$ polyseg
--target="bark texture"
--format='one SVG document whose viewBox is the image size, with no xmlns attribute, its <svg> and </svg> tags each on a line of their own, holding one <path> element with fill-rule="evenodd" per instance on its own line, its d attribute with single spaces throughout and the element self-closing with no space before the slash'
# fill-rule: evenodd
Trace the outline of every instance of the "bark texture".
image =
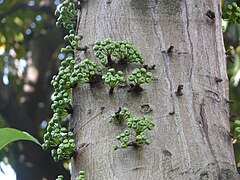
<svg viewBox="0 0 240 180">
<path fill-rule="evenodd" d="M 77 143 L 77 152 L 72 161 L 73 171 L 72 179 L 76 178 L 79 170 L 86 170 L 86 179 L 93 180 L 99 179 L 114 180 L 135 180 L 186 179 L 220 179 L 233 180 L 238 179 L 235 165 L 231 140 L 229 133 L 229 109 L 226 99 L 228 99 L 228 82 L 221 27 L 221 9 L 219 0 L 178 0 L 174 1 L 162 0 L 112 0 L 108 1 L 98 0 L 82 1 L 81 11 L 79 18 L 78 34 L 83 35 L 81 45 L 92 46 L 95 41 L 104 39 L 109 37 L 116 40 L 122 40 L 129 39 L 139 49 L 147 64 L 155 64 L 156 68 L 153 72 L 154 78 L 153 82 L 147 85 L 143 85 L 144 90 L 139 96 L 129 92 L 127 87 L 116 89 L 112 97 L 108 93 L 109 88 L 101 82 L 93 86 L 87 85 L 78 85 L 73 91 L 73 106 L 74 110 L 72 126 Z M 153 131 L 148 133 L 152 143 L 142 148 L 129 148 L 125 150 L 113 151 L 112 145 L 117 143 L 115 137 L 124 130 L 124 126 L 110 124 L 106 121 L 110 115 L 126 105 L 134 115 L 147 115 L 152 118 L 156 125 Z M 89 50 L 86 54 L 76 52 L 79 62 L 84 56 L 93 58 L 93 53 Z M 179 85 L 183 85 L 182 96 L 178 96 L 176 92 Z M 143 108 L 149 107 L 153 109 L 149 112 L 145 112 Z M 170 46 L 174 46 L 171 53 L 166 52 Z M 125 72 L 127 74 L 133 65 L 129 65 Z M 211 17 L 213 11 L 216 18 Z M 218 78 L 223 80 L 218 82 Z"/>
</svg>

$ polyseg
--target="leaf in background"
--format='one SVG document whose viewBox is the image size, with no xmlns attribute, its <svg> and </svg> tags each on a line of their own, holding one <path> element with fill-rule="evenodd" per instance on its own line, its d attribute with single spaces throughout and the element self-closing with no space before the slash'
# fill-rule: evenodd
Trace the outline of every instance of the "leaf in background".
<svg viewBox="0 0 240 180">
<path fill-rule="evenodd" d="M 231 81 L 235 87 L 238 85 L 240 78 L 240 59 L 238 55 L 235 57 L 234 64 L 234 68 L 233 66 Z"/>
<path fill-rule="evenodd" d="M 23 25 L 23 20 L 18 17 L 14 17 L 14 19 L 13 20 L 16 25 L 21 26 Z"/>
<path fill-rule="evenodd" d="M 27 140 L 32 141 L 41 146 L 41 145 L 38 140 L 29 134 L 25 132 L 17 130 L 18 129 L 8 128 L 1 128 L 0 131 L 0 150 L 8 144 L 14 141 L 21 140 Z"/>
</svg>

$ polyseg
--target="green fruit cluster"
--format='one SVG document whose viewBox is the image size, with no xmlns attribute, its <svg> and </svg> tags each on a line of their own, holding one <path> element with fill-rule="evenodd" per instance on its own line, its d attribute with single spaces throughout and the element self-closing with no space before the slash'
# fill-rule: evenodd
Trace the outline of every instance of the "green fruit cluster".
<svg viewBox="0 0 240 180">
<path fill-rule="evenodd" d="M 146 129 L 151 130 L 154 128 L 155 124 L 146 116 L 140 116 L 138 117 L 134 117 L 128 118 L 127 127 L 130 128 L 134 129 L 135 132 L 137 136 L 139 135 L 146 130 Z"/>
<path fill-rule="evenodd" d="M 131 117 L 131 113 L 130 113 L 128 108 L 126 107 L 124 107 L 122 111 L 121 108 L 120 108 L 118 112 L 116 112 L 110 116 L 112 117 L 109 118 L 109 122 L 112 123 L 112 122 L 118 124 L 116 123 L 120 123 Z"/>
<path fill-rule="evenodd" d="M 61 62 L 61 66 L 57 75 L 54 75 L 52 80 L 51 83 L 54 87 L 53 100 L 51 107 L 54 113 L 52 119 L 48 122 L 47 131 L 45 135 L 44 136 L 44 142 L 42 145 L 43 149 L 47 149 L 49 147 L 57 148 L 52 150 L 52 151 L 52 155 L 55 161 L 61 160 L 64 159 L 70 159 L 73 148 L 72 142 L 73 140 L 73 136 L 69 136 L 73 133 L 71 132 L 67 132 L 66 128 L 62 127 L 62 118 L 66 117 L 68 114 L 68 108 L 71 107 L 70 102 L 70 88 L 76 83 L 77 79 L 73 78 L 72 75 L 72 70 L 71 66 L 75 65 L 75 60 L 71 57 L 67 58 Z M 71 140 L 68 145 L 63 147 L 68 147 L 68 149 L 65 148 L 63 151 L 57 151 L 62 143 L 65 142 L 71 139 Z M 56 151 L 59 153 L 53 153 L 53 152 L 57 152 Z"/>
<path fill-rule="evenodd" d="M 126 79 L 125 79 L 122 71 L 117 71 L 119 72 L 115 73 L 115 69 L 114 68 L 110 68 L 107 73 L 102 76 L 102 78 L 106 84 L 108 84 L 112 90 L 120 83 L 125 83 Z"/>
<path fill-rule="evenodd" d="M 240 120 L 235 120 L 233 124 L 233 135 L 234 139 L 237 139 L 235 140 L 240 141 Z"/>
<path fill-rule="evenodd" d="M 226 12 L 223 16 L 223 18 L 228 20 L 228 21 L 237 24 L 235 23 L 240 23 L 240 7 L 236 4 L 238 3 L 234 2 L 230 5 L 228 5 Z"/>
<path fill-rule="evenodd" d="M 75 147 L 73 136 L 73 133 L 68 131 L 65 127 L 62 126 L 63 122 L 62 119 L 69 119 L 65 117 L 67 117 L 71 110 L 71 88 L 75 86 L 78 81 L 78 77 L 74 71 L 74 67 L 76 63 L 73 52 L 77 47 L 78 42 L 80 39 L 80 37 L 74 35 L 73 19 L 76 15 L 72 16 L 75 12 L 75 6 L 72 0 L 66 0 L 58 6 L 60 7 L 56 10 L 55 14 L 59 16 L 57 23 L 59 25 L 63 24 L 64 28 L 70 29 L 69 34 L 63 38 L 71 44 L 61 49 L 61 52 L 65 54 L 66 58 L 61 61 L 61 66 L 60 66 L 58 74 L 53 76 L 51 83 L 54 88 L 53 98 L 53 102 L 51 106 L 54 113 L 52 119 L 48 122 L 47 131 L 44 137 L 44 142 L 42 145 L 43 149 L 48 149 L 46 148 L 52 147 L 52 155 L 55 161 L 57 161 L 70 158 Z"/>
<path fill-rule="evenodd" d="M 85 172 L 84 171 L 80 171 L 79 174 L 80 175 L 76 177 L 76 180 L 84 180 L 85 178 Z M 56 180 L 63 180 L 63 175 L 59 175 Z"/>
<path fill-rule="evenodd" d="M 51 153 L 54 160 L 57 161 L 63 160 L 66 159 L 70 159 L 73 151 L 75 147 L 74 139 L 73 134 L 72 132 L 61 132 L 61 134 L 62 134 L 60 143 L 57 149 L 52 149 Z"/>
<path fill-rule="evenodd" d="M 53 85 L 54 89 L 53 99 L 53 103 L 51 106 L 52 109 L 54 113 L 56 113 L 61 116 L 62 115 L 66 112 L 66 108 L 70 105 L 70 98 L 69 100 L 70 92 L 70 88 L 74 86 L 76 83 L 78 79 L 72 76 L 72 70 L 71 65 L 74 65 L 75 61 L 72 57 L 69 57 L 67 58 L 61 62 L 61 66 L 59 69 L 59 70 L 58 74 L 53 76 L 51 83 Z"/>
<path fill-rule="evenodd" d="M 77 12 L 75 7 L 74 0 L 65 0 L 59 5 L 55 11 L 55 15 L 59 17 L 58 18 L 56 24 L 57 27 L 60 27 L 61 25 L 67 29 L 73 29 L 75 28 Z"/>
<path fill-rule="evenodd" d="M 138 85 L 145 83 L 150 83 L 152 80 L 152 73 L 148 71 L 144 68 L 135 68 L 132 72 L 130 76 L 129 74 L 128 80 L 131 82 L 133 82 Z"/>
<path fill-rule="evenodd" d="M 67 135 L 73 132 L 63 132 L 62 123 L 62 118 L 65 118 L 69 113 L 69 107 L 71 107 L 71 92 L 70 94 L 71 89 L 78 81 L 78 76 L 74 73 L 73 73 L 76 62 L 72 54 L 61 61 L 61 66 L 60 66 L 58 74 L 53 76 L 51 83 L 54 88 L 53 98 L 53 102 L 51 106 L 54 113 L 52 118 L 49 122 L 47 127 L 47 131 L 44 137 L 43 149 L 50 147 L 57 148 L 52 150 L 52 155 L 55 161 L 66 159 L 69 159 L 73 150 L 74 145 L 73 144 L 73 140 L 71 136 Z M 64 142 L 66 143 L 67 140 L 70 140 L 68 145 L 63 146 L 68 148 L 66 148 L 59 150 L 60 145 Z"/>
<path fill-rule="evenodd" d="M 149 118 L 145 116 L 141 116 L 137 117 L 132 116 L 128 109 L 129 108 L 124 108 L 124 110 L 119 112 L 119 115 L 122 111 L 122 121 L 127 120 L 127 126 L 129 129 L 130 130 L 126 130 L 122 133 L 117 136 L 116 139 L 120 141 L 120 145 L 113 145 L 113 149 L 115 150 L 123 148 L 122 149 L 128 148 L 126 147 L 130 146 L 142 147 L 144 144 L 150 145 L 150 141 L 146 134 L 145 130 L 151 130 L 153 129 L 155 125 Z M 115 116 L 111 117 L 111 122 L 117 122 L 117 119 L 116 114 L 115 112 Z"/>
<path fill-rule="evenodd" d="M 88 83 L 92 82 L 94 78 L 95 78 L 97 74 L 102 72 L 103 68 L 102 66 L 97 66 L 97 63 L 89 59 L 84 59 L 84 60 L 74 66 L 74 72 L 77 76 L 79 82 L 80 81 L 82 83 Z"/>
<path fill-rule="evenodd" d="M 79 176 L 75 179 L 78 180 L 84 180 L 85 178 L 85 172 L 84 171 L 80 171 L 79 174 Z"/>
<path fill-rule="evenodd" d="M 74 30 L 70 30 L 69 33 L 69 35 L 65 35 L 64 40 L 70 43 L 68 44 L 70 45 L 65 46 L 67 47 L 61 48 L 61 53 L 73 53 L 76 48 L 78 48 L 78 43 L 81 38 L 80 36 L 76 35 L 74 35 Z"/>
<path fill-rule="evenodd" d="M 72 132 L 68 132 L 66 128 L 61 126 L 59 122 L 56 122 L 60 120 L 58 120 L 54 119 L 57 117 L 53 117 L 49 123 L 47 128 L 47 132 L 44 136 L 44 142 L 42 146 L 44 150 L 50 147 L 55 148 L 57 149 L 52 149 L 52 156 L 55 161 L 58 161 L 66 159 L 70 159 L 71 156 L 74 148 L 75 148 L 75 146 L 73 134 Z"/>
<path fill-rule="evenodd" d="M 125 130 L 125 131 L 117 136 L 116 139 L 120 141 L 121 143 L 121 145 L 113 145 L 113 149 L 116 150 L 120 148 L 123 148 L 124 149 L 128 147 L 129 140 L 130 136 L 131 135 L 129 130 Z"/>
<path fill-rule="evenodd" d="M 95 54 L 96 58 L 97 58 L 100 60 L 101 64 L 105 66 L 108 66 L 113 63 L 112 62 L 116 61 L 130 63 L 134 62 L 143 64 L 144 62 L 144 60 L 140 54 L 137 49 L 134 48 L 132 43 L 128 41 L 115 41 L 109 38 L 104 40 L 96 42 L 93 48 L 96 53 Z"/>
<path fill-rule="evenodd" d="M 63 180 L 63 175 L 59 175 L 56 180 Z"/>
</svg>

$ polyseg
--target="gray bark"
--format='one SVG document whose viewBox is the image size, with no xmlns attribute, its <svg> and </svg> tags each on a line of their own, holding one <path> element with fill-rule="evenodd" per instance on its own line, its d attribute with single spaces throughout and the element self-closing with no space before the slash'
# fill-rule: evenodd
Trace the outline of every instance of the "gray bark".
<svg viewBox="0 0 240 180">
<path fill-rule="evenodd" d="M 153 72 L 154 81 L 147 85 L 143 85 L 144 90 L 139 96 L 129 92 L 127 88 L 119 88 L 115 90 L 114 95 L 110 96 L 108 92 L 109 88 L 101 82 L 93 86 L 80 84 L 73 91 L 73 104 L 74 112 L 72 125 L 77 143 L 77 154 L 72 160 L 72 179 L 76 178 L 79 170 L 85 170 L 87 179 L 125 180 L 196 179 L 238 179 L 235 164 L 231 139 L 229 135 L 229 108 L 226 102 L 228 98 L 228 82 L 221 26 L 221 9 L 219 0 L 178 0 L 174 1 L 160 0 L 125 0 L 117 1 L 89 0 L 82 2 L 81 16 L 79 18 L 78 34 L 83 35 L 82 45 L 92 46 L 95 41 L 104 39 L 109 37 L 116 40 L 122 40 L 129 39 L 139 50 L 149 65 L 156 64 L 156 68 Z M 106 121 L 110 115 L 118 110 L 118 108 L 127 106 L 134 115 L 143 115 L 142 110 L 143 105 L 148 105 L 154 110 L 147 114 L 156 124 L 154 130 L 148 133 L 152 143 L 141 148 L 131 148 L 114 151 L 111 146 L 117 143 L 115 137 L 124 130 L 124 126 L 110 124 Z M 77 51 L 78 60 L 87 57 L 93 58 L 93 53 L 90 51 L 84 54 Z M 176 92 L 179 85 L 183 85 L 183 96 L 177 96 Z M 206 15 L 209 10 L 216 14 L 213 20 Z M 170 54 L 166 52 L 170 46 L 175 46 Z M 134 65 L 130 65 L 125 72 L 126 74 Z M 223 82 L 216 82 L 216 78 L 221 78 Z"/>
</svg>

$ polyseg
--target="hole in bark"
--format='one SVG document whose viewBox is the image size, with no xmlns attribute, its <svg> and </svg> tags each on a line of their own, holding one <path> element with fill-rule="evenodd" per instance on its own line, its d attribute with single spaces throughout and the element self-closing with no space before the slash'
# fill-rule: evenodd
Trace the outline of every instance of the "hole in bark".
<svg viewBox="0 0 240 180">
<path fill-rule="evenodd" d="M 175 113 L 175 111 L 171 111 L 173 112 L 169 112 L 169 115 L 174 115 Z"/>
<path fill-rule="evenodd" d="M 208 10 L 206 14 L 208 18 L 211 18 L 209 19 L 214 20 L 215 18 L 215 13 L 213 11 L 209 10 Z"/>
<path fill-rule="evenodd" d="M 166 156 L 172 157 L 170 156 L 172 156 L 171 152 L 167 150 L 163 150 L 162 153 Z"/>
<path fill-rule="evenodd" d="M 139 84 L 130 84 L 130 88 L 131 87 L 128 91 L 129 92 L 133 92 L 138 95 L 143 91 L 143 90 L 142 86 L 141 88 Z"/>
<path fill-rule="evenodd" d="M 87 113 L 90 114 L 91 114 L 92 110 L 90 108 Z"/>
<path fill-rule="evenodd" d="M 151 105 L 148 104 L 144 104 L 140 106 L 140 110 L 141 112 L 147 114 L 145 113 L 149 113 L 154 110 L 149 106 Z"/>
</svg>

